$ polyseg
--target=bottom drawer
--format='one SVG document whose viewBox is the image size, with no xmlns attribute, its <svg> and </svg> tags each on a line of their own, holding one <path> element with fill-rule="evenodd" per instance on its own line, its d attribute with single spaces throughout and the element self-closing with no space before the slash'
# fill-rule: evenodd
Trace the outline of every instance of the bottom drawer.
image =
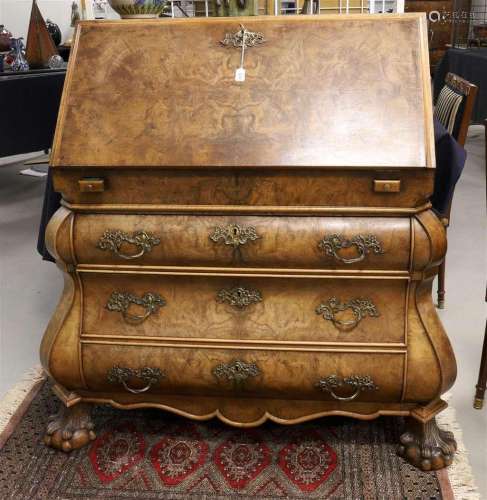
<svg viewBox="0 0 487 500">
<path fill-rule="evenodd" d="M 83 368 L 86 382 L 90 390 L 104 392 L 157 393 L 187 395 L 239 397 L 237 396 L 318 400 L 336 400 L 367 402 L 397 402 L 401 401 L 405 355 L 399 352 L 374 352 L 300 351 L 227 349 L 199 347 L 158 347 L 143 345 L 112 345 L 83 343 Z"/>
</svg>

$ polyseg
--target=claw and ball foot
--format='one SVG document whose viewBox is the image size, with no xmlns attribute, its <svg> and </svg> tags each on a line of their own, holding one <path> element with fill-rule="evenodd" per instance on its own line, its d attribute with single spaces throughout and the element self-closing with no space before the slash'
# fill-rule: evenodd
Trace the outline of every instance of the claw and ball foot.
<svg viewBox="0 0 487 500">
<path fill-rule="evenodd" d="M 81 403 L 68 408 L 63 405 L 57 414 L 50 416 L 44 440 L 45 444 L 54 448 L 67 452 L 84 446 L 95 439 L 94 425 L 91 420 L 91 405 Z"/>
<path fill-rule="evenodd" d="M 451 464 L 457 447 L 453 434 L 448 431 L 441 430 L 437 425 L 435 418 L 430 419 L 426 424 L 413 419 L 409 419 L 407 431 L 400 436 L 400 445 L 398 451 L 399 455 L 404 458 L 413 465 L 424 471 L 438 470 Z"/>
</svg>

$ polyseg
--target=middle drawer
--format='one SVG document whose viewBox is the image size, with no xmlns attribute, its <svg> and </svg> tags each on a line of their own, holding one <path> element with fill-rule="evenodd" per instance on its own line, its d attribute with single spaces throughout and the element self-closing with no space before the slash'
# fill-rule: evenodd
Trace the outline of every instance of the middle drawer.
<svg viewBox="0 0 487 500">
<path fill-rule="evenodd" d="M 399 278 L 380 279 L 368 278 L 355 279 L 343 278 L 292 278 L 272 277 L 258 278 L 154 275 L 140 274 L 80 272 L 83 289 L 83 334 L 145 337 L 168 337 L 210 340 L 255 340 L 311 342 L 360 343 L 404 343 L 408 280 Z"/>
<path fill-rule="evenodd" d="M 154 215 L 88 215 L 76 214 L 73 236 L 73 248 L 79 264 L 175 266 L 298 268 L 343 269 L 357 270 L 362 269 L 408 271 L 411 247 L 410 218 L 390 217 L 309 217 Z"/>
</svg>

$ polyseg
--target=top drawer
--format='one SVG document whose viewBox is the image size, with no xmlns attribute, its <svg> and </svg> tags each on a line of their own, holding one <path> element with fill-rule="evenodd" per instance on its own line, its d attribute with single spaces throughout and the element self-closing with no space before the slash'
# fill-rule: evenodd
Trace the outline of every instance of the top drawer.
<svg viewBox="0 0 487 500">
<path fill-rule="evenodd" d="M 255 267 L 294 269 L 348 269 L 407 270 L 410 258 L 410 218 L 337 217 L 194 216 L 172 215 L 89 215 L 76 214 L 72 234 L 74 256 L 79 264 L 174 266 L 235 267 Z"/>
</svg>

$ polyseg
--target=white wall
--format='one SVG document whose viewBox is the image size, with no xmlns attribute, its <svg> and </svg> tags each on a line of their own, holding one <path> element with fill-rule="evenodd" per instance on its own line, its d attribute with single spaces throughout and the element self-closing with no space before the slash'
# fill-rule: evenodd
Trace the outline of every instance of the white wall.
<svg viewBox="0 0 487 500">
<path fill-rule="evenodd" d="M 32 4 L 32 0 L 0 0 L 0 24 L 4 24 L 7 29 L 12 32 L 14 37 L 23 37 L 26 42 L 28 26 Z M 72 0 L 37 0 L 38 6 L 45 20 L 48 18 L 60 27 L 63 37 L 63 42 L 72 36 L 73 30 L 70 26 L 71 18 L 71 8 Z M 110 17 L 118 17 L 118 15 L 110 9 Z"/>
</svg>

